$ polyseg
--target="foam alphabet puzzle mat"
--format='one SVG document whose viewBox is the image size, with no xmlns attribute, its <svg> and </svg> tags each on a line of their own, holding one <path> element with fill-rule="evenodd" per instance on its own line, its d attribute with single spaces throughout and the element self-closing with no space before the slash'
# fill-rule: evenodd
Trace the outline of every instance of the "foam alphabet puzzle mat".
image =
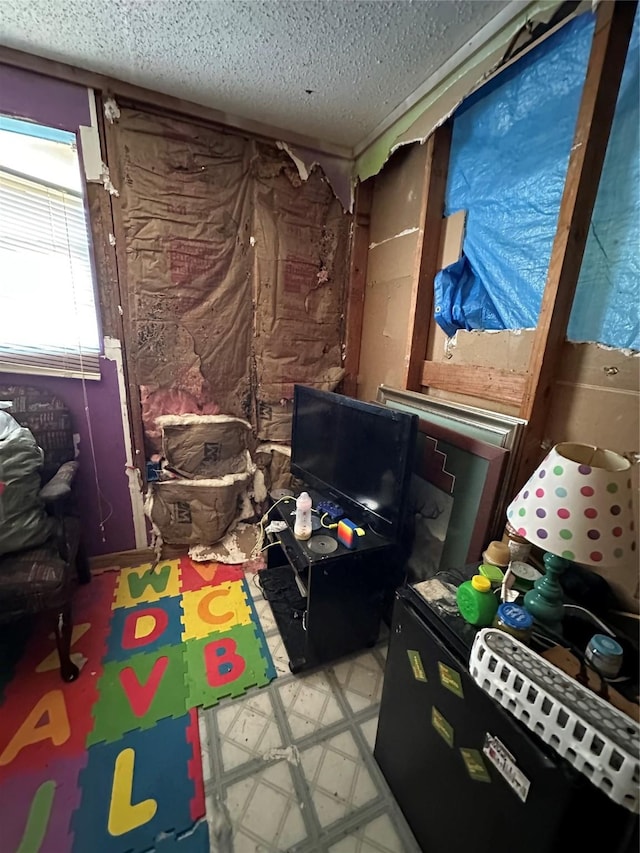
<svg viewBox="0 0 640 853">
<path fill-rule="evenodd" d="M 94 849 L 104 853 L 137 853 L 209 850 L 197 714 L 197 706 L 209 706 L 270 682 L 276 674 L 242 568 L 211 563 L 197 564 L 187 558 L 100 574 L 75 594 L 72 651 L 86 659 L 79 679 L 67 685 L 60 679 L 53 635 L 43 621 L 37 624 L 19 656 L 6 654 L 0 662 L 0 819 L 3 849 L 25 853 L 83 853 Z"/>
</svg>

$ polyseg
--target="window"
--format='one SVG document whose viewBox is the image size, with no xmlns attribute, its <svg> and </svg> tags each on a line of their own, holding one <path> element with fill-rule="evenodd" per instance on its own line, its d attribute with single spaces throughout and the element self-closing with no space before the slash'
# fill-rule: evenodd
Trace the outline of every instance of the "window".
<svg viewBox="0 0 640 853">
<path fill-rule="evenodd" d="M 74 134 L 0 116 L 0 371 L 5 371 L 99 378 L 100 340 L 83 194 L 83 182 Z"/>
</svg>

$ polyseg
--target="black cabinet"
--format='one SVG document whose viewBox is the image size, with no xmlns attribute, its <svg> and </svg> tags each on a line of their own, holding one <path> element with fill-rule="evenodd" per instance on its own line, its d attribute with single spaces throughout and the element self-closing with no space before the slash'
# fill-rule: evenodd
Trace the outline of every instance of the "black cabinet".
<svg viewBox="0 0 640 853">
<path fill-rule="evenodd" d="M 335 532 L 321 528 L 306 542 L 298 541 L 293 534 L 293 515 L 295 499 L 281 503 L 272 514 L 287 523 L 286 529 L 277 534 L 267 552 L 267 568 L 261 572 L 261 583 L 265 597 L 270 605 L 288 654 L 290 669 L 295 672 L 335 659 L 376 643 L 385 602 L 403 579 L 395 543 L 369 530 L 358 541 L 356 549 L 350 550 L 337 541 Z M 314 537 L 327 536 L 336 547 L 326 554 L 314 550 Z M 314 495 L 314 504 L 319 497 Z"/>
<path fill-rule="evenodd" d="M 400 589 L 395 606 L 374 755 L 396 799 L 423 850 L 433 853 L 468 851 L 475 853 L 561 853 L 572 850 L 588 853 L 619 853 L 637 850 L 637 818 L 613 802 L 478 687 L 468 673 L 467 662 L 474 631 L 459 618 L 436 612 L 411 588 Z M 499 743 L 508 773 L 502 773 L 485 755 L 485 747 Z"/>
</svg>

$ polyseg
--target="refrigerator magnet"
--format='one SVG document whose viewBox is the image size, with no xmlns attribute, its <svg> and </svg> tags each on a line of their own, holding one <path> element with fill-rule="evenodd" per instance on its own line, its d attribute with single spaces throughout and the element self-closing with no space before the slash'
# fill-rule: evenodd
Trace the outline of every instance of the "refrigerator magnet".
<svg viewBox="0 0 640 853">
<path fill-rule="evenodd" d="M 461 679 L 459 673 L 454 669 L 446 665 L 439 661 L 438 664 L 439 673 L 441 684 L 460 698 L 464 700 L 464 696 Z"/>
<path fill-rule="evenodd" d="M 407 652 L 414 677 L 417 681 L 427 682 L 427 679 L 420 655 L 417 650 L 408 649 Z"/>
<path fill-rule="evenodd" d="M 449 747 L 453 747 L 454 743 L 454 729 L 434 705 L 432 708 L 432 724 L 434 728 L 447 744 Z"/>
<path fill-rule="evenodd" d="M 490 783 L 491 779 L 484 762 L 481 754 L 477 749 L 464 748 L 460 748 L 460 752 L 464 761 L 465 765 L 470 776 L 474 781 L 486 782 Z"/>
</svg>

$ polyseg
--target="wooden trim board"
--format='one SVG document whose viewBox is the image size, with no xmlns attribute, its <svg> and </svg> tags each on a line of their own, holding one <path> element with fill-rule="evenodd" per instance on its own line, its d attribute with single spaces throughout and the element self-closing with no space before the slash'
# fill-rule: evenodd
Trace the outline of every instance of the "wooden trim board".
<svg viewBox="0 0 640 853">
<path fill-rule="evenodd" d="M 451 363 L 424 361 L 421 382 L 423 386 L 431 387 L 451 392 L 519 406 L 523 397 L 526 380 L 526 375 L 490 367 L 475 365 L 464 365 Z"/>
<path fill-rule="evenodd" d="M 433 133 L 427 143 L 427 156 L 422 188 L 419 235 L 410 306 L 405 379 L 404 387 L 408 390 L 419 391 L 421 386 L 421 378 L 426 351 L 433 306 L 434 280 L 440 266 L 444 206 L 452 132 L 452 121 L 448 121 Z"/>
<path fill-rule="evenodd" d="M 556 372 L 563 347 L 605 156 L 637 5 L 636 0 L 599 3 L 596 15 L 596 22 L 569 161 L 538 323 L 527 372 L 527 379 L 519 415 L 529 422 L 519 477 L 520 482 L 526 480 L 542 456 L 541 445 Z"/>
<path fill-rule="evenodd" d="M 356 192 L 350 250 L 350 262 L 347 298 L 345 340 L 345 357 L 344 362 L 345 376 L 342 383 L 344 393 L 351 396 L 356 396 L 360 357 L 369 248 L 370 219 L 373 197 L 374 180 L 370 180 L 358 185 Z"/>
</svg>

